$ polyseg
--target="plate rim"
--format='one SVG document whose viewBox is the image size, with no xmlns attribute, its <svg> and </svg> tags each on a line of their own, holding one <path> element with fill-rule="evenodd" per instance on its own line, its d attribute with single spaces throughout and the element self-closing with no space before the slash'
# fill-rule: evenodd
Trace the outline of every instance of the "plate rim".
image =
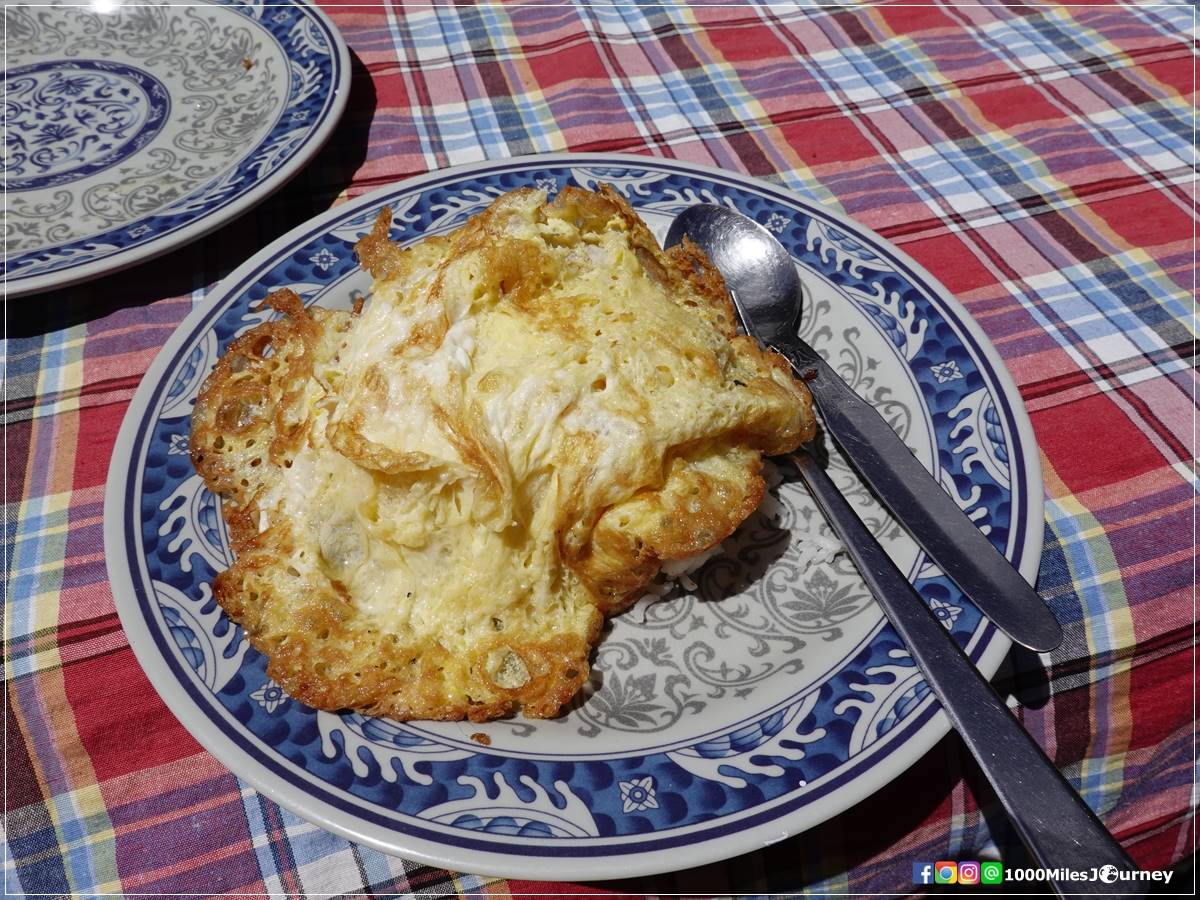
<svg viewBox="0 0 1200 900">
<path fill-rule="evenodd" d="M 884 736 L 861 764 L 867 766 L 820 800 L 745 830 L 679 846 L 689 851 L 679 862 L 654 861 L 668 855 L 652 852 L 590 854 L 582 847 L 563 848 L 557 853 L 547 844 L 539 854 L 481 851 L 413 836 L 398 828 L 381 835 L 379 826 L 327 807 L 324 801 L 296 789 L 241 750 L 229 736 L 214 728 L 162 661 L 151 633 L 142 618 L 122 609 L 136 593 L 130 569 L 115 563 L 123 555 L 106 551 L 106 561 L 115 604 L 136 659 L 168 707 L 198 742 L 239 778 L 294 814 L 348 839 L 387 853 L 452 870 L 504 877 L 589 881 L 657 874 L 723 860 L 767 845 L 760 832 L 765 828 L 779 836 L 794 836 L 854 806 L 906 771 L 951 730 L 945 714 L 939 708 L 901 742 L 896 732 Z M 1042 531 L 1030 524 L 1044 521 L 1044 498 L 1040 454 L 1025 404 L 1000 354 L 966 308 L 939 280 L 892 242 L 820 201 L 766 181 L 711 166 L 643 154 L 615 153 L 548 153 L 472 162 L 395 181 L 333 207 L 301 223 L 254 254 L 223 279 L 210 295 L 181 321 L 153 361 L 129 405 L 115 444 L 106 485 L 103 527 L 106 547 L 116 540 L 125 545 L 124 499 L 129 452 L 151 396 L 175 352 L 187 342 L 187 333 L 239 288 L 240 283 L 274 259 L 301 234 L 359 212 L 402 187 L 414 193 L 430 182 L 469 177 L 486 171 L 538 166 L 672 167 L 679 171 L 736 183 L 754 191 L 773 193 L 798 208 L 815 208 L 853 234 L 865 231 L 881 243 L 950 308 L 960 313 L 951 326 L 970 337 L 990 365 L 990 378 L 1009 403 L 1010 416 L 1023 450 L 1019 462 L 1025 474 L 1028 513 L 1009 551 L 1020 554 L 1020 573 L 1032 584 L 1036 580 L 1042 549 Z M 989 622 L 974 635 L 973 642 L 989 641 L 977 664 L 988 678 L 995 674 L 1012 643 Z M 783 826 L 799 819 L 811 819 L 785 831 Z M 930 695 L 915 716 L 935 703 Z"/>
<path fill-rule="evenodd" d="M 337 77 L 330 90 L 331 102 L 323 121 L 290 152 L 285 161 L 265 178 L 257 181 L 245 192 L 177 229 L 136 244 L 75 265 L 27 276 L 5 273 L 3 280 L 4 297 L 8 300 L 64 288 L 122 271 L 193 243 L 248 212 L 274 194 L 299 174 L 326 144 L 344 115 L 349 100 L 351 76 L 351 60 L 349 47 L 333 20 L 315 3 L 308 0 L 279 0 L 272 5 L 287 5 L 302 9 L 319 21 L 331 37 L 331 56 L 337 67 Z M 192 0 L 192 5 L 227 8 L 242 16 L 244 5 L 230 0 Z M 141 219 L 136 219 L 119 227 L 134 228 Z M 248 158 L 244 154 L 234 163 L 235 168 Z M 251 149 L 251 154 L 262 145 L 261 141 Z"/>
</svg>

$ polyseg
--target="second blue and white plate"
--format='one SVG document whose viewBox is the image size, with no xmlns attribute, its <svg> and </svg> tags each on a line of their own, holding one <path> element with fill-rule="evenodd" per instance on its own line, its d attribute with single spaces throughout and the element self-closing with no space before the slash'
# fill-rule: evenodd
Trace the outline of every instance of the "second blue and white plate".
<svg viewBox="0 0 1200 900">
<path fill-rule="evenodd" d="M 6 66 L 3 76 L 5 134 L 0 166 L 5 195 L 3 276 L 8 297 L 55 288 L 118 270 L 189 242 L 241 214 L 287 182 L 320 148 L 343 113 L 349 94 L 349 51 L 334 27 L 319 9 L 297 0 L 262 5 L 231 0 L 205 0 L 184 5 L 96 0 L 90 4 L 5 5 Z"/>
<path fill-rule="evenodd" d="M 597 649 L 593 683 L 561 719 L 468 724 L 393 721 L 315 711 L 287 697 L 266 675 L 266 663 L 211 598 L 210 580 L 231 561 L 218 504 L 190 466 L 187 450 L 190 412 L 201 382 L 229 341 L 267 316 L 256 305 L 271 290 L 288 285 L 310 303 L 344 307 L 370 287 L 351 250 L 385 204 L 393 209 L 393 235 L 403 243 L 448 231 L 513 187 L 613 184 L 662 236 L 675 213 L 696 202 L 729 204 L 771 229 L 795 257 L 808 297 L 802 332 L 854 388 L 879 408 L 951 494 L 1029 580 L 1036 576 L 1042 537 L 1042 496 L 1038 455 L 1020 398 L 995 351 L 966 313 L 925 271 L 885 240 L 804 198 L 756 180 L 671 161 L 616 155 L 563 155 L 483 163 L 409 180 L 334 209 L 281 238 L 242 266 L 182 324 L 151 367 L 129 410 L 114 454 L 105 507 L 106 549 L 114 596 L 132 648 L 164 700 L 199 741 L 249 784 L 319 825 L 381 850 L 456 870 L 542 879 L 596 879 L 686 868 L 749 851 L 813 827 L 878 789 L 926 752 L 949 728 L 907 655 L 802 489 L 786 479 L 773 485 L 766 503 L 697 575 L 695 592 L 636 607 L 613 621 Z M 836 454 L 831 463 L 835 479 L 985 675 L 993 673 L 1010 645 L 894 525 Z"/>
</svg>

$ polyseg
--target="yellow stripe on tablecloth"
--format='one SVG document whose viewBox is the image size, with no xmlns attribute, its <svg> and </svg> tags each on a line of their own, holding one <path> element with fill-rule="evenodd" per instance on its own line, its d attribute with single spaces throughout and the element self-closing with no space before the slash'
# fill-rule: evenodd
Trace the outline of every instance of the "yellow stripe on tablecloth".
<svg viewBox="0 0 1200 900">
<path fill-rule="evenodd" d="M 1082 606 L 1082 631 L 1090 655 L 1103 657 L 1136 644 L 1133 620 L 1113 549 L 1092 513 L 1072 494 L 1043 453 L 1043 476 L 1047 494 L 1046 510 L 1048 522 L 1063 549 L 1063 556 Z M 1131 688 L 1131 657 L 1117 657 L 1105 668 L 1110 676 L 1088 680 L 1088 716 L 1092 726 L 1092 738 L 1079 763 L 1067 770 L 1077 769 L 1081 793 L 1100 815 L 1112 809 L 1120 798 L 1125 776 L 1125 760 L 1133 727 L 1128 713 Z M 1081 571 L 1081 564 L 1086 564 L 1090 571 Z M 1095 535 L 1081 539 L 1080 533 Z"/>
<path fill-rule="evenodd" d="M 118 878 L 114 829 L 92 765 L 75 726 L 74 711 L 66 695 L 62 668 L 22 677 L 35 680 L 31 692 L 36 697 L 37 709 L 31 710 L 18 700 L 22 690 L 10 690 L 9 697 L 22 739 L 30 750 L 29 758 L 49 817 L 57 836 L 58 854 L 62 855 L 64 872 L 73 892 L 95 893 L 98 884 L 116 883 Z M 86 875 L 72 868 L 72 862 L 78 858 L 69 851 L 82 847 L 90 848 L 86 863 L 92 871 Z M 29 720 L 31 712 L 36 713 L 40 727 L 49 733 L 51 746 L 35 738 Z M 67 839 L 68 825 L 84 833 L 76 839 Z M 52 759 L 62 771 L 52 775 L 46 768 Z"/>
</svg>

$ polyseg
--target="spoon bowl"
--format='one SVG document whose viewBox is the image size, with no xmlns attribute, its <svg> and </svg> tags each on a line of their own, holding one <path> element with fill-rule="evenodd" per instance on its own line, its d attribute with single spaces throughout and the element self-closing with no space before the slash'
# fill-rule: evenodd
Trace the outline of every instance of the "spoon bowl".
<svg viewBox="0 0 1200 900">
<path fill-rule="evenodd" d="M 792 258 L 781 244 L 762 226 L 745 216 L 725 207 L 709 204 L 691 206 L 673 220 L 665 242 L 668 247 L 679 243 L 685 235 L 705 252 L 724 277 L 745 329 L 760 342 L 770 345 L 797 331 L 802 312 L 803 298 L 801 283 Z"/>
</svg>

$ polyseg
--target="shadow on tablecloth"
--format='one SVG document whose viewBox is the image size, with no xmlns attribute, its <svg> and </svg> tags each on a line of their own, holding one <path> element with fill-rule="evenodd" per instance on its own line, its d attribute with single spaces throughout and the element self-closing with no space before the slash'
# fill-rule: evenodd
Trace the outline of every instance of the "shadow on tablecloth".
<svg viewBox="0 0 1200 900">
<path fill-rule="evenodd" d="M 594 883 L 595 889 L 642 896 L 681 892 L 701 896 L 747 893 L 788 894 L 819 886 L 818 890 L 859 895 L 864 893 L 905 894 L 912 892 L 912 861 L 972 857 L 994 840 L 1006 865 L 1026 865 L 1029 859 L 1013 834 L 994 793 L 954 733 L 939 742 L 913 766 L 875 794 L 819 826 L 755 852 L 677 873 Z M 946 856 L 948 829 L 954 832 L 955 843 L 964 848 L 955 856 Z M 957 808 L 966 793 L 970 797 L 969 810 Z"/>
</svg>

